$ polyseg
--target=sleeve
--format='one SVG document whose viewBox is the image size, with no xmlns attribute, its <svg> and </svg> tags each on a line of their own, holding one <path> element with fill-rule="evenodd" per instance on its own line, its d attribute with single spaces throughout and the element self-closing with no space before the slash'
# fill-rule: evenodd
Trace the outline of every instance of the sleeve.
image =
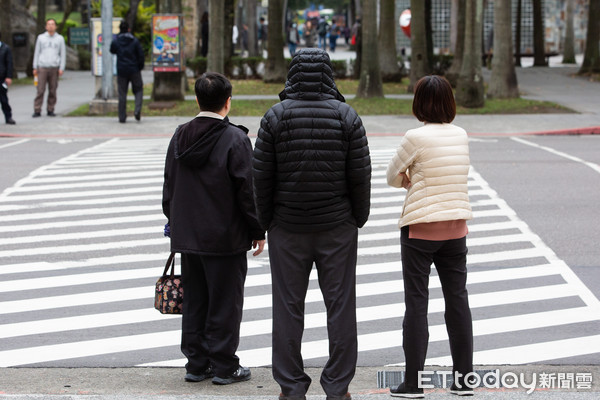
<svg viewBox="0 0 600 400">
<path fill-rule="evenodd" d="M 370 211 L 371 181 L 371 165 L 370 152 L 365 130 L 362 122 L 360 118 L 352 108 L 348 116 L 352 122 L 348 154 L 346 164 L 346 172 L 348 189 L 352 205 L 352 211 L 358 227 L 361 228 L 367 221 Z"/>
<path fill-rule="evenodd" d="M 170 205 L 172 193 L 172 182 L 171 178 L 173 158 L 173 138 L 169 144 L 167 152 L 165 161 L 164 176 L 163 191 L 162 198 L 162 205 L 163 213 L 170 222 Z"/>
<path fill-rule="evenodd" d="M 253 240 L 261 240 L 265 239 L 265 233 L 260 224 L 257 215 L 253 192 L 252 161 L 252 147 L 249 138 L 245 134 L 243 139 L 233 145 L 232 150 L 228 162 L 229 173 L 234 183 L 238 206 L 249 227 L 251 238 Z"/>
<path fill-rule="evenodd" d="M 138 39 L 137 41 L 136 39 L 136 49 L 138 64 L 138 68 L 140 71 L 144 69 L 144 64 L 145 60 L 144 51 L 141 44 Z"/>
<path fill-rule="evenodd" d="M 117 54 L 118 49 L 118 45 L 114 37 L 113 36 L 113 40 L 111 42 L 110 49 L 110 53 L 115 54 Z"/>
<path fill-rule="evenodd" d="M 40 36 L 38 36 L 36 40 L 33 62 L 32 67 L 34 69 L 38 69 L 39 56 L 41 49 Z"/>
<path fill-rule="evenodd" d="M 13 77 L 13 58 L 12 53 L 10 47 L 6 46 L 6 73 L 6 77 L 12 79 Z"/>
<path fill-rule="evenodd" d="M 276 164 L 275 151 L 271 127 L 268 121 L 268 115 L 273 112 L 270 109 L 261 121 L 257 139 L 255 145 L 253 161 L 253 168 L 254 188 L 255 198 L 259 220 L 263 229 L 267 230 L 270 226 L 273 218 L 274 200 L 274 189 L 276 178 Z"/>
<path fill-rule="evenodd" d="M 386 174 L 387 178 L 387 182 L 389 186 L 401 188 L 402 186 L 402 177 L 399 176 L 400 173 L 406 173 L 410 166 L 414 161 L 416 157 L 416 147 L 414 144 L 409 131 L 404 136 L 401 141 L 400 145 L 392 159 L 388 165 Z"/>
<path fill-rule="evenodd" d="M 65 42 L 63 37 L 61 35 L 60 48 L 60 64 L 59 69 L 60 71 L 64 71 L 66 66 L 66 47 Z"/>
</svg>

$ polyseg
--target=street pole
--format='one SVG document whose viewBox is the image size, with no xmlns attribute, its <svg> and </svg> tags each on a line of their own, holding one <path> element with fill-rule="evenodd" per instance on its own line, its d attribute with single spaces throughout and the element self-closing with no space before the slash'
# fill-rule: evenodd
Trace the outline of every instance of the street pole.
<svg viewBox="0 0 600 400">
<path fill-rule="evenodd" d="M 101 8 L 102 36 L 102 95 L 104 100 L 107 100 L 113 97 L 113 68 L 112 55 L 110 52 L 110 47 L 112 40 L 113 0 L 103 0 Z"/>
</svg>

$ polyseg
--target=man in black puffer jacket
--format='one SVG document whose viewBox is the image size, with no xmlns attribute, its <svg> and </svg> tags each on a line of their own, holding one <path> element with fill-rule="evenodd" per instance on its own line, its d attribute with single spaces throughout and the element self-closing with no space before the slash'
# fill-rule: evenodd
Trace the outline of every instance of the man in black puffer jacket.
<svg viewBox="0 0 600 400">
<path fill-rule="evenodd" d="M 268 229 L 269 250 L 273 287 L 273 374 L 282 391 L 281 399 L 304 399 L 311 380 L 304 370 L 300 351 L 304 324 L 304 303 L 313 262 L 316 266 L 326 307 L 330 355 L 321 377 L 321 384 L 329 400 L 350 398 L 347 389 L 354 375 L 357 357 L 356 297 L 355 291 L 358 229 L 364 225 L 369 215 L 371 166 L 367 137 L 361 121 L 354 109 L 345 103 L 334 82 L 330 59 L 325 51 L 318 49 L 302 49 L 292 60 L 285 88 L 280 95 L 282 101 L 271 108 L 262 119 L 254 152 L 253 172 L 258 215 L 263 228 Z"/>
<path fill-rule="evenodd" d="M 252 147 L 245 128 L 231 124 L 226 116 L 231 106 L 231 84 L 222 74 L 205 73 L 196 81 L 195 90 L 201 112 L 191 121 L 178 127 L 170 142 L 166 158 L 162 207 L 170 225 L 171 251 L 181 253 L 182 281 L 184 292 L 181 350 L 188 359 L 185 381 L 198 382 L 212 377 L 215 384 L 228 384 L 250 379 L 250 370 L 239 365 L 239 359 L 236 355 L 243 309 L 244 284 L 247 272 L 246 252 L 253 246 L 258 248 L 253 255 L 259 255 L 264 247 L 264 233 L 257 218 L 253 195 L 252 174 Z"/>
<path fill-rule="evenodd" d="M 129 82 L 131 82 L 132 91 L 135 97 L 135 104 L 134 113 L 135 119 L 139 121 L 141 118 L 141 111 L 143 99 L 143 83 L 141 73 L 144 67 L 144 54 L 143 49 L 138 39 L 133 36 L 126 21 L 122 21 L 120 25 L 120 32 L 111 43 L 110 52 L 117 55 L 118 102 L 119 122 L 125 123 L 126 119 L 126 104 Z"/>
</svg>

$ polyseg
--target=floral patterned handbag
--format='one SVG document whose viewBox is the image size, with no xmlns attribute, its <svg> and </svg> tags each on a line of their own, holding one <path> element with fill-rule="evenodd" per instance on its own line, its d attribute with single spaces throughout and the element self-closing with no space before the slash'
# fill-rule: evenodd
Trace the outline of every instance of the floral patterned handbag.
<svg viewBox="0 0 600 400">
<path fill-rule="evenodd" d="M 155 298 L 154 307 L 163 314 L 181 314 L 183 306 L 183 289 L 181 279 L 181 275 L 174 275 L 175 265 L 175 252 L 172 251 L 166 263 L 163 274 L 156 283 L 155 292 Z M 170 274 L 169 271 L 169 267 L 171 267 Z"/>
</svg>

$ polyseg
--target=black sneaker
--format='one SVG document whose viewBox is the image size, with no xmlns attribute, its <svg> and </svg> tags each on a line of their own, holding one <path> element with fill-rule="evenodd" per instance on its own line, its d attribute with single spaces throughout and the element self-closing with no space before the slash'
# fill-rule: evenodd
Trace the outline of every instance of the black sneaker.
<svg viewBox="0 0 600 400">
<path fill-rule="evenodd" d="M 465 385 L 464 385 L 460 388 L 455 384 L 453 383 L 450 389 L 450 393 L 455 395 L 462 396 L 473 396 L 474 392 L 472 388 Z"/>
<path fill-rule="evenodd" d="M 14 125 L 17 123 L 13 120 L 15 119 L 9 118 L 10 119 L 6 120 L 6 124 L 10 125 Z"/>
<path fill-rule="evenodd" d="M 214 377 L 214 372 L 210 366 L 204 371 L 198 375 L 187 372 L 184 378 L 186 382 L 200 382 L 206 379 Z"/>
<path fill-rule="evenodd" d="M 41 117 L 41 113 L 39 112 L 34 112 L 32 115 L 33 118 Z"/>
<path fill-rule="evenodd" d="M 47 114 L 47 116 L 51 117 L 55 117 L 57 115 L 52 111 L 48 111 Z"/>
<path fill-rule="evenodd" d="M 141 114 L 139 113 L 135 113 L 134 116 L 137 121 L 140 121 L 141 119 Z"/>
<path fill-rule="evenodd" d="M 394 388 L 390 388 L 390 393 L 392 397 L 411 398 L 424 398 L 424 392 L 422 388 L 413 388 L 405 386 L 405 383 L 401 383 L 398 387 Z"/>
<path fill-rule="evenodd" d="M 286 396 L 282 393 L 280 393 L 279 398 L 279 400 L 306 400 L 306 396 L 296 396 L 290 395 L 292 396 Z"/>
<path fill-rule="evenodd" d="M 212 384 L 223 385 L 227 385 L 233 383 L 241 382 L 249 380 L 251 377 L 251 373 L 249 369 L 241 366 L 239 366 L 237 370 L 229 376 L 223 377 L 215 376 L 212 380 Z"/>
</svg>

